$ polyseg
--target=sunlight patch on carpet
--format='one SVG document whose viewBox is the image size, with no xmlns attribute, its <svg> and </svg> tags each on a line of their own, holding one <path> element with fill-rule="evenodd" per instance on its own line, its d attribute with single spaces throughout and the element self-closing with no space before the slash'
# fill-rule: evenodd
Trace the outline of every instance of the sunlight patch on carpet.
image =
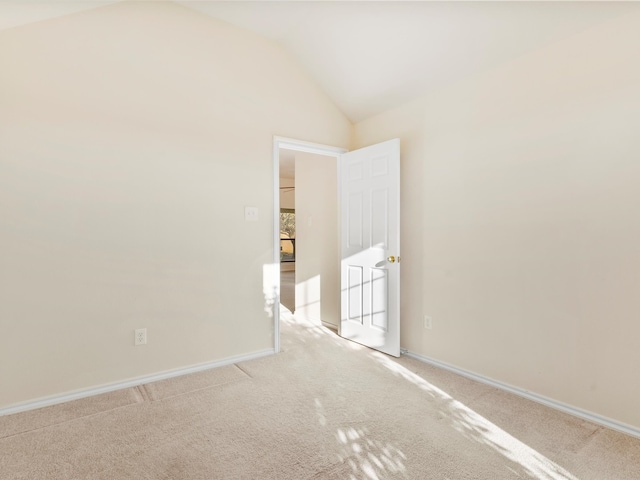
<svg viewBox="0 0 640 480">
<path fill-rule="evenodd" d="M 341 462 L 345 462 L 350 467 L 351 471 L 349 478 L 354 480 L 364 478 L 374 480 L 378 480 L 392 476 L 396 478 L 406 472 L 405 462 L 406 456 L 400 449 L 389 443 L 385 443 L 369 438 L 369 431 L 365 428 L 356 428 L 351 427 L 337 429 L 336 438 L 341 447 L 339 458 Z"/>
<path fill-rule="evenodd" d="M 466 438 L 485 445 L 519 466 L 529 475 L 540 480 L 579 480 L 574 475 L 511 435 L 445 392 L 386 356 L 375 351 L 371 356 L 394 374 L 412 383 L 432 397 L 450 420 L 453 428 Z"/>
</svg>

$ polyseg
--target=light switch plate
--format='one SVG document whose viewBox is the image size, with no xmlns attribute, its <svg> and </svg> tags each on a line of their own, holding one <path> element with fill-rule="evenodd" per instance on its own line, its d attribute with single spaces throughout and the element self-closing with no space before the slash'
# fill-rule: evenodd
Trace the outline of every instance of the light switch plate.
<svg viewBox="0 0 640 480">
<path fill-rule="evenodd" d="M 245 207 L 245 221 L 258 221 L 258 208 L 256 207 Z"/>
</svg>

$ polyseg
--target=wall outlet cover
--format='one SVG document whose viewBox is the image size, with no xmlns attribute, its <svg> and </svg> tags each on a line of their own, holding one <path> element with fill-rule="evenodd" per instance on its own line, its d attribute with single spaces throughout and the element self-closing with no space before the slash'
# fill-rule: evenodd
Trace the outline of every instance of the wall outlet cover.
<svg viewBox="0 0 640 480">
<path fill-rule="evenodd" d="M 135 331 L 134 338 L 135 346 L 138 346 L 147 344 L 147 330 L 146 328 L 142 328 L 140 329 L 136 329 Z"/>
</svg>

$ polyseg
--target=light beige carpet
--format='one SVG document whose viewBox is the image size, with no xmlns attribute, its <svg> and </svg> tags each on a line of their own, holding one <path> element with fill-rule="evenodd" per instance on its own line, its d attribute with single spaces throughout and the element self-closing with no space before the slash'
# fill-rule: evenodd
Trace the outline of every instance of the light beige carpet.
<svg viewBox="0 0 640 480">
<path fill-rule="evenodd" d="M 640 440 L 604 428 L 408 358 L 394 359 L 343 340 L 327 329 L 299 323 L 285 314 L 283 324 L 283 352 L 275 356 L 21 414 L 0 417 L 0 477 L 4 479 L 170 479 L 174 480 L 249 479 L 564 479 L 627 480 L 640 479 Z"/>
</svg>

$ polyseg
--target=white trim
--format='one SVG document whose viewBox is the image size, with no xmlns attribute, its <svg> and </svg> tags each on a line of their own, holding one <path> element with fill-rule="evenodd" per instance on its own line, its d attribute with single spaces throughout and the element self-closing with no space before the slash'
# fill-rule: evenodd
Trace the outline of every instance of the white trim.
<svg viewBox="0 0 640 480">
<path fill-rule="evenodd" d="M 420 361 L 494 387 L 561 411 L 583 419 L 621 432 L 636 437 L 640 438 L 640 428 L 635 427 L 592 412 L 587 411 L 570 405 L 535 393 L 521 388 L 517 387 L 462 369 L 441 361 L 402 349 L 402 354 Z"/>
<path fill-rule="evenodd" d="M 321 325 L 325 328 L 327 328 L 336 332 L 340 331 L 339 330 L 339 325 L 335 325 L 331 323 L 323 321 L 321 321 Z"/>
<path fill-rule="evenodd" d="M 273 151 L 273 199 L 274 203 L 273 218 L 273 260 L 274 264 L 280 264 L 280 242 L 279 219 L 280 205 L 279 186 L 280 182 L 279 173 L 279 152 L 281 148 L 333 157 L 337 158 L 348 150 L 338 147 L 331 146 L 279 136 L 274 136 Z M 280 278 L 278 274 L 278 278 L 274 279 L 276 287 L 276 297 L 274 301 L 273 311 L 274 325 L 274 349 L 275 353 L 280 353 L 280 313 L 279 309 L 280 299 Z"/>
<path fill-rule="evenodd" d="M 283 137 L 274 136 L 274 144 L 278 149 L 282 148 L 328 156 L 332 156 L 337 157 L 344 153 L 346 153 L 348 150 L 338 147 L 331 146 Z"/>
<path fill-rule="evenodd" d="M 275 265 L 280 263 L 280 194 L 279 187 L 280 183 L 279 174 L 279 144 L 278 137 L 274 137 L 272 156 L 273 164 L 273 218 L 273 255 L 272 260 Z M 273 280 L 275 287 L 275 296 L 274 303 L 272 308 L 274 321 L 274 353 L 280 353 L 280 274 Z"/>
<path fill-rule="evenodd" d="M 228 365 L 257 359 L 275 354 L 273 348 L 248 354 L 236 356 L 193 366 L 129 380 L 122 382 L 118 382 L 65 394 L 53 396 L 31 401 L 0 409 L 0 416 L 12 414 L 54 405 L 123 389 L 168 379 L 184 375 L 203 371 Z"/>
</svg>

